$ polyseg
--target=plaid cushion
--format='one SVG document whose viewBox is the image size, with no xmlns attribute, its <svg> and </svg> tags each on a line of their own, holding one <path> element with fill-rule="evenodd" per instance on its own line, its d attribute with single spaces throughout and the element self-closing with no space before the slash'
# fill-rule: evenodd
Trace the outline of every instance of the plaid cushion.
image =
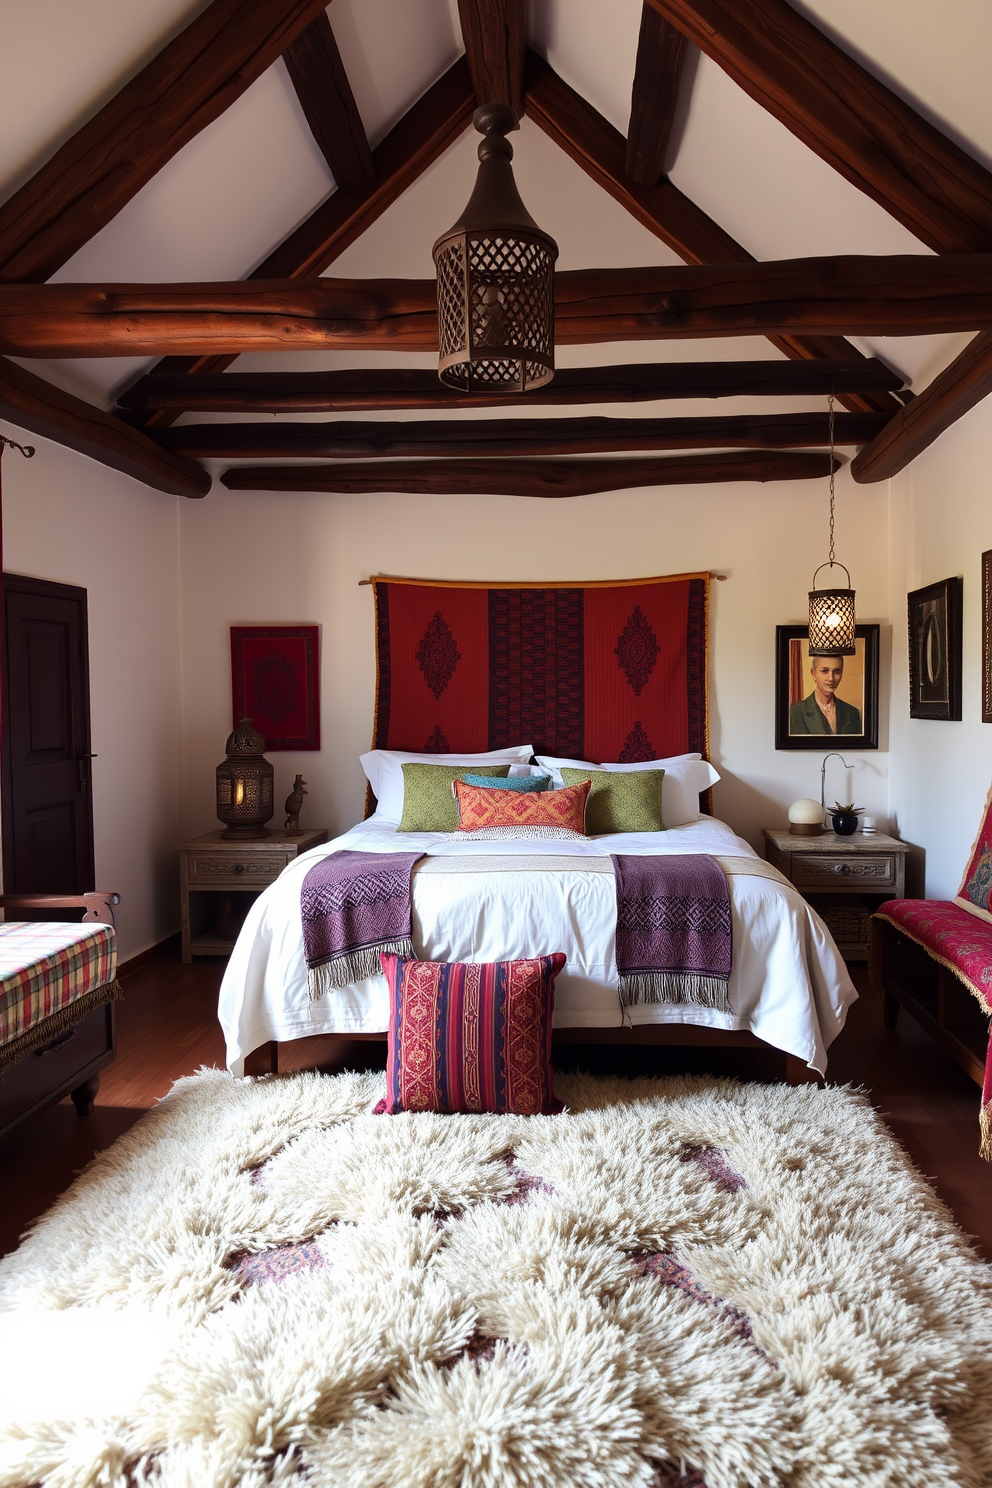
<svg viewBox="0 0 992 1488">
<path fill-rule="evenodd" d="M 0 922 L 0 1046 L 23 1033 L 92 990 L 114 979 L 116 968 L 116 935 L 112 926 L 53 922 Z"/>
</svg>

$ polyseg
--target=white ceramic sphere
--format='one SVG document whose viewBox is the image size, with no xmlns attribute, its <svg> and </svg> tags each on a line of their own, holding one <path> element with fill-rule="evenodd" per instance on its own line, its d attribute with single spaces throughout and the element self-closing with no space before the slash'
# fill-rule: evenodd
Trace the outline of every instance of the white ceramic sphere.
<svg viewBox="0 0 992 1488">
<path fill-rule="evenodd" d="M 794 802 L 789 808 L 788 817 L 790 823 L 807 825 L 822 822 L 823 812 L 820 802 L 810 798 L 803 798 Z"/>
</svg>

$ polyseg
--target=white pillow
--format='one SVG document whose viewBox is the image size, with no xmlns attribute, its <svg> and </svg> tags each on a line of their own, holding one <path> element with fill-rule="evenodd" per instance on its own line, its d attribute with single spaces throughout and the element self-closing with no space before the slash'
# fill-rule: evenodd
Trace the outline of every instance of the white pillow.
<svg viewBox="0 0 992 1488">
<path fill-rule="evenodd" d="M 537 756 L 538 763 L 550 771 L 555 787 L 564 784 L 560 772 L 562 767 L 613 772 L 621 772 L 650 769 L 664 769 L 665 773 L 662 785 L 662 816 L 666 829 L 691 823 L 701 819 L 698 795 L 720 779 L 718 772 L 697 753 L 643 762 L 593 764 L 584 761 Z"/>
<path fill-rule="evenodd" d="M 532 756 L 532 745 L 522 745 L 510 748 L 479 753 L 460 753 L 446 754 L 414 753 L 376 749 L 360 756 L 360 763 L 378 803 L 374 816 L 381 821 L 401 822 L 403 808 L 403 783 L 402 764 L 407 763 L 424 763 L 442 765 L 466 765 L 493 763 L 526 764 Z"/>
</svg>

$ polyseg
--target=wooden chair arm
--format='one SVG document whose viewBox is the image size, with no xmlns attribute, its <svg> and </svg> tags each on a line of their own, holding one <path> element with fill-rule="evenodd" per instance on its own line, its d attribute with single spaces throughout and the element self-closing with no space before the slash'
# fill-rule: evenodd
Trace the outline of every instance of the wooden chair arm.
<svg viewBox="0 0 992 1488">
<path fill-rule="evenodd" d="M 0 908 L 86 908 L 81 923 L 104 923 L 116 926 L 113 907 L 120 904 L 120 894 L 113 891 L 90 891 L 82 894 L 72 895 L 14 895 L 0 894 Z"/>
</svg>

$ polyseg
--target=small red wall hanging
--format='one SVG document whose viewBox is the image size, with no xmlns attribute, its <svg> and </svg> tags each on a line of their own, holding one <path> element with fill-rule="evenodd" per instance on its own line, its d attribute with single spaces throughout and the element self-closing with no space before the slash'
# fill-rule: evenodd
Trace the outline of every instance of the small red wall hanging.
<svg viewBox="0 0 992 1488">
<path fill-rule="evenodd" d="M 320 748 L 318 625 L 288 625 L 280 626 L 231 626 L 233 728 L 246 715 L 265 739 L 265 751 L 316 750 Z"/>
</svg>

